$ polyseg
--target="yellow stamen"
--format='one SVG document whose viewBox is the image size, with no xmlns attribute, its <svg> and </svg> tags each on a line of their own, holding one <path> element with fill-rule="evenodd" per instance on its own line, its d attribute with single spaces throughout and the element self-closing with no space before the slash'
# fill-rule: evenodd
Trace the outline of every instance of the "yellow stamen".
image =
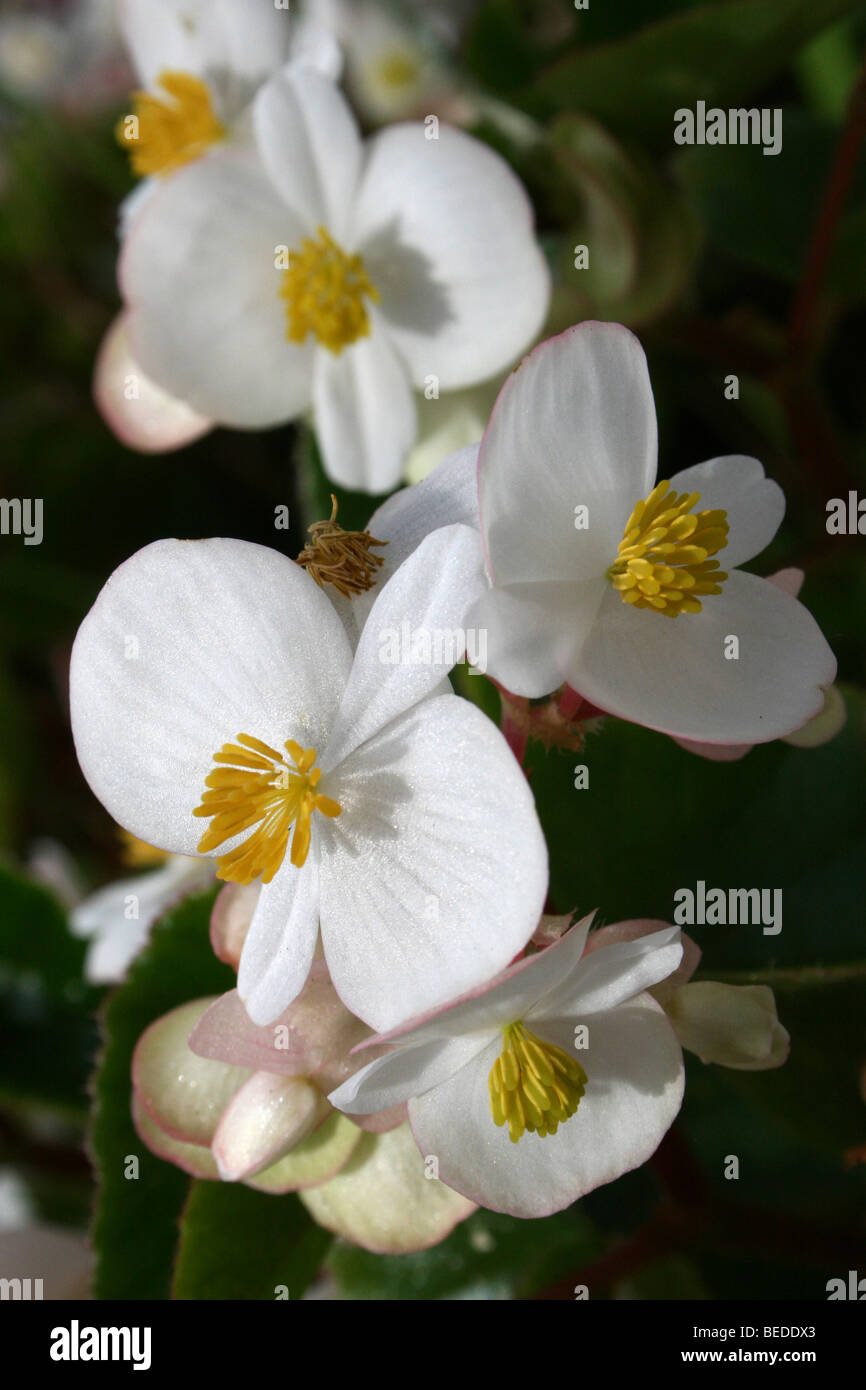
<svg viewBox="0 0 866 1390">
<path fill-rule="evenodd" d="M 699 613 L 702 608 L 701 597 L 720 593 L 728 574 L 719 569 L 719 562 L 708 558 L 726 547 L 729 528 L 724 509 L 693 511 L 700 499 L 699 493 L 669 493 L 670 483 L 662 480 L 647 498 L 637 503 L 626 525 L 616 560 L 607 573 L 624 602 L 674 618 L 683 613 Z"/>
<path fill-rule="evenodd" d="M 317 231 L 318 240 L 305 238 L 300 249 L 290 252 L 289 267 L 284 273 L 280 293 L 287 303 L 287 336 L 290 342 L 303 343 L 309 334 L 313 334 L 319 343 L 337 355 L 347 346 L 370 334 L 370 321 L 363 298 L 378 302 L 380 296 L 367 275 L 360 255 L 348 255 L 321 225 Z"/>
<path fill-rule="evenodd" d="M 358 532 L 346 531 L 336 523 L 338 503 L 335 496 L 331 493 L 332 511 L 330 520 L 317 522 L 308 528 L 312 539 L 297 558 L 297 563 L 305 568 L 319 586 L 329 584 L 345 597 L 350 598 L 373 587 L 376 581 L 376 569 L 383 565 L 383 558 L 372 554 L 371 547 L 383 547 L 388 543 L 374 539 L 368 531 Z"/>
<path fill-rule="evenodd" d="M 515 1144 L 527 1130 L 542 1137 L 556 1133 L 558 1126 L 576 1113 L 587 1083 L 586 1073 L 577 1061 L 561 1049 L 529 1033 L 520 1021 L 503 1027 L 503 1049 L 490 1071 L 488 1080 L 492 1118 L 497 1126 L 508 1125 L 510 1138 Z"/>
<path fill-rule="evenodd" d="M 134 868 L 147 867 L 162 863 L 169 857 L 167 852 L 156 848 L 139 839 L 124 829 L 120 828 L 119 833 L 121 844 L 121 857 L 124 864 Z"/>
<path fill-rule="evenodd" d="M 310 821 L 315 810 L 330 818 L 341 815 L 340 803 L 315 791 L 321 777 L 321 769 L 313 766 L 317 752 L 288 739 L 285 744 L 294 769 L 281 754 L 256 738 L 240 733 L 235 744 L 226 744 L 213 757 L 218 767 L 208 775 L 201 805 L 193 811 L 194 816 L 214 818 L 198 846 L 199 853 L 207 853 L 249 828 L 256 827 L 243 843 L 218 859 L 218 878 L 246 885 L 260 876 L 264 884 L 269 884 L 284 860 L 291 827 L 294 822 L 290 861 L 299 868 L 305 863 L 310 843 Z"/>
<path fill-rule="evenodd" d="M 375 66 L 375 76 L 384 88 L 394 90 L 401 90 L 417 81 L 421 70 L 421 65 L 417 58 L 411 51 L 394 47 L 381 55 Z"/>
<path fill-rule="evenodd" d="M 187 72 L 165 71 L 159 75 L 158 84 L 167 95 L 168 100 L 147 92 L 133 93 L 133 113 L 122 118 L 116 129 L 117 142 L 130 151 L 132 168 L 139 176 L 164 175 L 201 156 L 210 145 L 224 138 L 227 132 L 214 113 L 208 88 L 201 79 Z"/>
</svg>

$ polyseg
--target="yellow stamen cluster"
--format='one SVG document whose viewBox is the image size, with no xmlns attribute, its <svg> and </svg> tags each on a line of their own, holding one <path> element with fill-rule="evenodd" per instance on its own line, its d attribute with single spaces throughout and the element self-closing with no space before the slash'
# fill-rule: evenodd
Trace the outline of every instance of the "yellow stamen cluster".
<svg viewBox="0 0 866 1390">
<path fill-rule="evenodd" d="M 647 608 L 674 618 L 683 613 L 698 613 L 702 610 L 701 596 L 720 593 L 728 574 L 719 569 L 719 562 L 708 558 L 725 547 L 729 529 L 725 511 L 721 509 L 693 512 L 701 496 L 697 493 L 669 494 L 670 482 L 661 481 L 646 499 L 637 503 L 627 523 L 616 560 L 607 573 L 624 601 L 638 608 Z"/>
<path fill-rule="evenodd" d="M 375 75 L 382 87 L 391 90 L 401 90 L 418 81 L 421 70 L 421 65 L 417 58 L 411 51 L 394 47 L 382 55 L 375 66 Z"/>
<path fill-rule="evenodd" d="M 121 844 L 121 856 L 124 864 L 129 867 L 138 868 L 148 867 L 162 863 L 169 857 L 167 852 L 156 848 L 141 840 L 127 831 L 121 828 L 119 833 Z"/>
<path fill-rule="evenodd" d="M 294 770 L 281 754 L 256 738 L 240 733 L 236 745 L 228 744 L 214 755 L 214 762 L 221 765 L 208 775 L 201 805 L 192 814 L 214 819 L 198 846 L 199 853 L 207 853 L 254 825 L 257 829 L 238 847 L 218 858 L 218 878 L 246 885 L 260 876 L 264 884 L 269 884 L 284 860 L 291 826 L 294 822 L 290 862 L 300 868 L 305 862 L 309 848 L 311 815 L 317 810 L 331 819 L 341 814 L 340 803 L 315 791 L 321 777 L 321 769 L 315 767 L 316 749 L 303 750 L 293 739 L 285 742 Z"/>
<path fill-rule="evenodd" d="M 383 565 L 383 559 L 371 553 L 372 547 L 384 547 L 388 543 L 374 539 L 369 532 L 346 531 L 336 523 L 337 499 L 331 494 L 332 512 L 329 520 L 317 522 L 308 527 L 312 540 L 297 557 L 297 563 L 305 568 L 319 586 L 329 584 L 348 599 L 372 588 L 376 581 L 376 570 Z"/>
<path fill-rule="evenodd" d="M 286 300 L 288 321 L 287 336 L 292 343 L 303 343 L 309 334 L 313 334 L 319 343 L 337 355 L 347 346 L 370 334 L 370 322 L 364 299 L 379 301 L 379 294 L 367 276 L 361 255 L 349 255 L 335 242 L 323 226 L 317 229 L 317 239 L 305 238 L 300 249 L 290 252 L 288 269 L 284 271 L 280 294 Z"/>
<path fill-rule="evenodd" d="M 542 1136 L 556 1133 L 558 1126 L 576 1113 L 587 1083 L 586 1073 L 577 1061 L 562 1050 L 527 1031 L 520 1021 L 503 1027 L 503 1049 L 490 1071 L 488 1080 L 492 1118 L 497 1126 L 508 1125 L 510 1140 L 516 1143 L 527 1130 Z"/>
<path fill-rule="evenodd" d="M 163 71 L 157 82 L 169 99 L 163 99 L 151 93 L 137 92 L 133 94 L 133 113 L 124 117 L 117 126 L 116 135 L 119 143 L 130 151 L 132 168 L 138 176 L 164 175 L 201 156 L 209 146 L 225 137 L 226 129 L 214 114 L 209 89 L 200 78 L 185 72 Z"/>
</svg>

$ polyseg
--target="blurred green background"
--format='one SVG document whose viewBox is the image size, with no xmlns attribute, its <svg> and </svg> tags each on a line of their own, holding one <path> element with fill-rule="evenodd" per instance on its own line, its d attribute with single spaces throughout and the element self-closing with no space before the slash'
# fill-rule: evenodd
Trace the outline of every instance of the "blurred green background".
<svg viewBox="0 0 866 1390">
<path fill-rule="evenodd" d="M 586 746 L 591 792 L 573 792 L 574 755 L 531 746 L 532 781 L 552 853 L 551 896 L 558 910 L 599 908 L 603 920 L 671 915 L 674 888 L 697 881 L 782 886 L 786 913 L 778 938 L 747 928 L 697 928 L 706 977 L 771 983 L 793 1044 L 784 1070 L 749 1074 L 707 1067 L 690 1055 L 683 1116 L 653 1163 L 542 1223 L 478 1213 L 436 1250 L 406 1257 L 375 1257 L 315 1234 L 299 1266 L 292 1292 L 326 1270 L 322 1296 L 361 1298 L 567 1298 L 589 1269 L 592 1298 L 825 1298 L 826 1281 L 864 1264 L 866 901 L 864 766 L 866 762 L 866 560 L 863 537 L 827 534 L 827 500 L 866 490 L 866 96 L 866 6 L 839 0 L 620 0 L 579 10 L 568 0 L 485 0 L 456 9 L 463 23 L 437 32 L 435 106 L 501 150 L 527 184 L 556 281 L 548 334 L 588 316 L 620 320 L 639 332 L 649 357 L 659 417 L 662 476 L 719 453 L 753 453 L 787 491 L 788 515 L 759 572 L 796 564 L 807 572 L 802 594 L 836 651 L 849 721 L 834 741 L 817 750 L 765 745 L 737 764 L 706 764 L 659 735 L 611 720 Z M 68 654 L 78 624 L 115 565 L 156 537 L 232 535 L 298 553 L 306 524 L 327 513 L 327 492 L 304 426 L 255 435 L 220 430 L 174 455 L 136 455 L 116 441 L 94 407 L 90 386 L 98 344 L 120 306 L 115 281 L 117 204 L 133 185 L 112 133 L 130 80 L 104 5 L 99 40 L 74 38 L 75 5 L 6 5 L 0 15 L 0 363 L 0 497 L 44 499 L 44 539 L 38 547 L 0 536 L 0 1165 L 30 1223 L 84 1231 L 91 1215 L 94 1164 L 130 1150 L 124 1071 L 135 1028 L 213 983 L 215 966 L 206 944 L 207 897 L 180 908 L 185 964 L 166 993 L 174 949 L 164 930 L 152 949 L 163 953 L 113 996 L 98 1129 L 85 1156 L 88 1092 L 106 994 L 82 980 L 83 944 L 69 937 L 57 885 L 45 887 L 43 841 L 63 847 L 86 892 L 122 873 L 118 833 L 78 772 L 67 719 Z M 175 1225 L 190 1179 L 150 1158 L 131 1213 L 107 1176 L 99 1203 L 97 1292 L 106 1297 L 166 1296 L 171 1285 Z M 677 148 L 673 110 L 697 103 L 784 108 L 783 152 L 771 158 L 754 146 Z M 189 1227 L 182 1297 L 272 1297 L 272 1268 L 208 1269 L 204 1234 Z M 24 15 L 68 34 L 40 86 L 8 35 Z M 213 1195 L 219 1215 L 255 1232 L 276 1199 L 229 1187 Z M 375 501 L 341 494 L 341 520 L 363 525 Z M 493 688 L 468 680 L 460 689 L 499 716 Z M 150 1242 L 143 1266 L 129 1267 L 129 1239 Z M 285 1260 L 298 1258 L 298 1230 L 285 1223 Z M 274 507 L 289 505 L 293 529 L 274 531 Z M 590 246 L 590 269 L 574 269 L 575 245 Z M 728 1154 L 740 1157 L 739 1181 L 722 1176 Z M 416 24 L 419 7 L 396 6 L 402 23 Z M 738 399 L 725 398 L 730 373 L 739 380 Z"/>
</svg>

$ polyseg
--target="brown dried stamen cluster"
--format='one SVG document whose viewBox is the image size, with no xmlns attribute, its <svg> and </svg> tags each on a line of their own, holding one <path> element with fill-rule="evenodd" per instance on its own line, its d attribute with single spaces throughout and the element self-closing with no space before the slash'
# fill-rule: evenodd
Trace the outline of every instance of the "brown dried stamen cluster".
<svg viewBox="0 0 866 1390">
<path fill-rule="evenodd" d="M 337 498 L 332 494 L 332 512 L 329 520 L 315 523 L 308 528 L 312 539 L 297 558 L 297 563 L 305 568 L 319 586 L 329 584 L 345 597 L 349 599 L 372 588 L 376 581 L 376 572 L 384 563 L 383 558 L 372 553 L 372 547 L 383 547 L 388 543 L 373 538 L 368 531 L 346 531 L 336 523 Z"/>
</svg>

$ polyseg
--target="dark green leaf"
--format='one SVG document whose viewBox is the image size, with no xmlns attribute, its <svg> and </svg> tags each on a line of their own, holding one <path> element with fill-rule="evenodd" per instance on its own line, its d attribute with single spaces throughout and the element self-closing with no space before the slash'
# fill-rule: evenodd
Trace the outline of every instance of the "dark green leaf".
<svg viewBox="0 0 866 1390">
<path fill-rule="evenodd" d="M 552 123 L 548 148 L 555 191 L 550 197 L 572 229 L 564 242 L 560 258 L 561 288 L 555 310 L 557 327 L 595 316 L 636 325 L 655 317 L 668 308 L 684 288 L 700 241 L 695 218 L 675 189 L 671 189 L 645 156 L 625 148 L 596 122 L 582 115 L 569 114 Z M 586 245 L 589 265 L 575 266 L 575 248 Z"/>
<path fill-rule="evenodd" d="M 28 981 L 50 999 L 67 1002 L 81 997 L 83 992 L 82 980 L 86 943 L 70 934 L 63 909 L 47 889 L 0 864 L 0 969 L 5 977 Z"/>
<path fill-rule="evenodd" d="M 340 1242 L 333 1249 L 327 1261 L 344 1298 L 375 1300 L 429 1300 L 526 1298 L 576 1271 L 599 1253 L 601 1240 L 588 1219 L 577 1206 L 554 1216 L 528 1222 L 495 1213 L 480 1211 L 458 1226 L 447 1240 L 428 1251 L 396 1256 L 378 1256 Z"/>
<path fill-rule="evenodd" d="M 299 1299 L 315 1277 L 332 1237 L 315 1223 L 295 1194 L 271 1196 L 240 1184 L 194 1181 L 184 1213 L 173 1293 L 178 1299 L 241 1300 L 272 1300 L 278 1296 Z"/>
<path fill-rule="evenodd" d="M 738 763 L 712 763 L 680 748 L 669 737 L 612 719 L 588 739 L 583 754 L 531 752 L 532 782 L 550 849 L 552 898 L 558 911 L 598 909 L 606 922 L 644 916 L 673 921 L 675 891 L 704 881 L 707 887 L 782 889 L 783 897 L 782 931 L 765 936 L 762 925 L 697 925 L 688 929 L 704 951 L 703 967 L 708 975 L 732 968 L 843 963 L 862 958 L 862 903 L 866 894 L 866 805 L 862 793 L 866 759 L 866 699 L 860 692 L 848 691 L 848 724 L 830 743 L 813 750 L 796 749 L 779 742 L 757 747 Z M 589 768 L 589 788 L 574 789 L 574 768 L 579 763 Z"/>
<path fill-rule="evenodd" d="M 856 10 L 858 0 L 730 0 L 703 6 L 663 19 L 613 42 L 574 51 L 535 78 L 524 94 L 528 105 L 545 115 L 568 109 L 597 117 L 616 132 L 673 150 L 674 111 L 703 99 L 708 106 L 737 104 L 784 69 L 804 44 L 830 23 Z"/>
</svg>

